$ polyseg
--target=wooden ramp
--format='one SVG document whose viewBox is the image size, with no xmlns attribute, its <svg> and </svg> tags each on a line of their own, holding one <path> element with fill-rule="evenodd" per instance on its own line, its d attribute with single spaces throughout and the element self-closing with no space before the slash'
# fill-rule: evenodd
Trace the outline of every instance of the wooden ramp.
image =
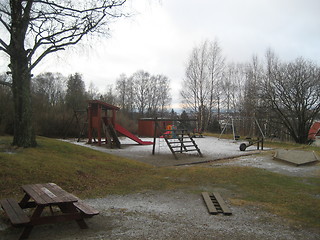
<svg viewBox="0 0 320 240">
<path fill-rule="evenodd" d="M 291 150 L 290 150 L 281 149 L 277 150 L 274 156 L 274 159 L 284 161 L 293 164 L 297 166 L 313 163 L 320 160 L 316 153 L 313 151 L 292 150 Z"/>
<path fill-rule="evenodd" d="M 210 193 L 206 192 L 202 192 L 202 196 L 207 206 L 208 210 L 210 214 L 214 214 L 222 213 L 225 215 L 231 215 L 232 213 L 230 209 L 227 206 L 219 193 L 217 192 Z"/>
<path fill-rule="evenodd" d="M 114 146 L 118 148 L 121 148 L 121 144 L 116 132 L 112 125 L 107 122 L 103 121 L 103 126 L 102 124 L 103 130 L 104 134 L 105 132 L 106 139 L 106 143 L 109 148 L 113 148 Z"/>
</svg>

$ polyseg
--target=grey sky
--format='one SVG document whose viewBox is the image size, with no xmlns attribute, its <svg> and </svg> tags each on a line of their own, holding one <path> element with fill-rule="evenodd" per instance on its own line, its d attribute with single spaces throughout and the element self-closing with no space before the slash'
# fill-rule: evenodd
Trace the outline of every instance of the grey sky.
<svg viewBox="0 0 320 240">
<path fill-rule="evenodd" d="M 268 47 L 271 47 L 282 60 L 292 60 L 301 56 L 320 64 L 320 0 L 202 0 L 129 0 L 128 6 L 138 14 L 130 18 L 122 19 L 110 25 L 111 37 L 107 38 L 93 39 L 90 47 L 83 45 L 74 49 L 66 51 L 43 61 L 35 70 L 35 74 L 44 71 L 58 71 L 66 75 L 77 72 L 82 73 L 88 87 L 91 81 L 100 91 L 104 91 L 107 85 L 114 83 L 117 77 L 122 73 L 130 75 L 136 71 L 142 69 L 154 74 L 163 74 L 171 79 L 174 99 L 177 104 L 181 80 L 184 78 L 185 67 L 192 49 L 206 40 L 218 40 L 228 62 L 248 62 L 255 53 L 262 59 Z M 7 71 L 6 64 L 0 63 L 0 71 Z"/>
</svg>

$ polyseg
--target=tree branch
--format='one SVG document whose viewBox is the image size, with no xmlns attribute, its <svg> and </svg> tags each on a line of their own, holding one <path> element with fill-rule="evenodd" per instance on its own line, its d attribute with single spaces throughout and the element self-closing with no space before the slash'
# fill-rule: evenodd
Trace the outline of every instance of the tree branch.
<svg viewBox="0 0 320 240">
<path fill-rule="evenodd" d="M 0 21 L 5 28 L 6 28 L 8 32 L 10 32 L 10 28 L 8 24 L 3 20 L 1 14 L 0 16 Z"/>
<path fill-rule="evenodd" d="M 0 47 L 0 51 L 4 51 L 5 53 L 9 54 L 8 51 L 8 46 L 0 37 L 0 45 L 3 45 L 1 46 Z"/>
<path fill-rule="evenodd" d="M 12 87 L 12 83 L 3 81 L 0 80 L 0 85 L 7 86 L 11 88 Z"/>
</svg>

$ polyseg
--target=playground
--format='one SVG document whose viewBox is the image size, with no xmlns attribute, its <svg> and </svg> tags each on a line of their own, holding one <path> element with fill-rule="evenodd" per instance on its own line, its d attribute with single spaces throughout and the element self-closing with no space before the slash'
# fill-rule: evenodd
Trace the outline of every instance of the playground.
<svg viewBox="0 0 320 240">
<path fill-rule="evenodd" d="M 206 167 L 240 166 L 244 166 L 260 168 L 277 173 L 284 174 L 290 176 L 317 176 L 320 169 L 320 165 L 313 163 L 297 167 L 296 165 L 274 159 L 274 149 L 266 148 L 262 151 L 258 150 L 256 146 L 251 146 L 246 149 L 246 151 L 240 151 L 239 146 L 241 142 L 231 140 L 205 136 L 204 138 L 197 138 L 196 142 L 203 154 L 203 157 L 199 157 L 196 153 L 190 154 L 181 154 L 178 159 L 174 158 L 162 139 L 157 139 L 157 145 L 155 155 L 152 155 L 152 145 L 139 145 L 130 139 L 123 137 L 121 139 L 122 145 L 122 149 L 110 149 L 100 146 L 87 144 L 85 140 L 80 142 L 69 139 L 68 142 L 87 147 L 103 152 L 131 159 L 158 167 L 175 166 L 181 166 L 198 165 Z M 152 140 L 149 138 L 143 138 L 144 141 Z"/>
<path fill-rule="evenodd" d="M 78 142 L 74 140 L 67 140 L 73 143 L 91 148 L 100 151 L 123 157 L 125 157 L 156 166 L 174 166 L 196 164 L 212 162 L 216 160 L 227 159 L 259 153 L 255 146 L 251 146 L 245 151 L 239 151 L 239 143 L 232 140 L 220 139 L 213 137 L 196 138 L 195 141 L 201 151 L 203 156 L 201 158 L 196 152 L 177 154 L 179 159 L 175 159 L 163 138 L 157 138 L 155 146 L 155 155 L 152 154 L 152 145 L 140 145 L 129 138 L 125 137 L 120 137 L 121 145 L 122 145 L 121 149 L 112 149 L 101 146 L 89 144 L 85 140 Z M 142 138 L 143 141 L 153 141 L 153 138 Z"/>
<path fill-rule="evenodd" d="M 132 159 L 158 167 L 173 166 L 179 166 L 209 163 L 219 160 L 227 160 L 260 153 L 271 149 L 264 149 L 264 134 L 260 125 L 256 118 L 251 118 L 245 120 L 251 123 L 250 136 L 258 136 L 255 140 L 250 137 L 240 140 L 236 132 L 236 120 L 230 117 L 224 124 L 222 131 L 219 138 L 204 136 L 199 132 L 191 131 L 182 127 L 186 126 L 184 120 L 164 118 L 145 118 L 139 119 L 138 126 L 138 135 L 147 136 L 142 138 L 132 133 L 118 123 L 116 113 L 121 109 L 116 106 L 97 100 L 92 100 L 88 102 L 87 121 L 83 128 L 79 127 L 82 133 L 87 126 L 88 139 L 81 139 L 80 134 L 78 140 L 67 140 L 73 143 L 115 155 Z M 283 161 L 297 166 L 319 161 L 319 157 L 314 152 L 301 152 L 283 151 L 277 150 L 274 155 L 269 165 L 274 165 L 276 160 Z M 220 138 L 229 127 L 232 131 L 233 139 L 226 139 Z M 196 121 L 196 119 L 191 119 L 188 121 Z"/>
</svg>

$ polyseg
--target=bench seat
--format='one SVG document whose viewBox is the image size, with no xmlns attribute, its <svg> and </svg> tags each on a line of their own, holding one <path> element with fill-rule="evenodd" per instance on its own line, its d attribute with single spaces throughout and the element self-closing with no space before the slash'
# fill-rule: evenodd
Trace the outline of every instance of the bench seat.
<svg viewBox="0 0 320 240">
<path fill-rule="evenodd" d="M 9 218 L 12 224 L 12 225 L 17 226 L 26 224 L 30 222 L 30 219 L 26 214 L 21 208 L 19 205 L 19 203 L 14 199 L 10 198 L 8 199 L 1 199 L 0 202 L 1 205 L 6 214 Z"/>
<path fill-rule="evenodd" d="M 95 215 L 98 215 L 99 213 L 100 212 L 90 206 L 84 203 L 84 202 L 80 200 L 77 202 L 72 203 L 74 204 L 74 205 L 80 212 L 84 214 L 84 217 L 91 217 Z"/>
</svg>

